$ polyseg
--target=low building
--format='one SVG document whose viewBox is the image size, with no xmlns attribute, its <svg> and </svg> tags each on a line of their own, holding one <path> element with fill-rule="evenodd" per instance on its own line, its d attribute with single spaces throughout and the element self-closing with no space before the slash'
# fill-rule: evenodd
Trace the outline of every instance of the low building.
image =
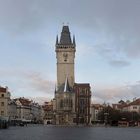
<svg viewBox="0 0 140 140">
<path fill-rule="evenodd" d="M 90 108 L 91 112 L 91 122 L 92 124 L 95 123 L 101 122 L 100 121 L 98 117 L 99 113 L 103 110 L 104 106 L 100 104 L 92 104 Z"/>
<path fill-rule="evenodd" d="M 134 99 L 131 103 L 129 100 L 125 102 L 122 100 L 120 101 L 116 104 L 112 104 L 112 108 L 116 110 L 118 110 L 124 112 L 136 112 L 140 114 L 140 98 L 136 99 Z"/>
<path fill-rule="evenodd" d="M 116 110 L 123 111 L 123 110 L 127 105 L 127 103 L 122 100 L 121 100 L 116 104 L 112 104 L 112 108 Z"/>
<path fill-rule="evenodd" d="M 31 102 L 30 106 L 31 108 L 31 113 L 30 111 L 31 115 L 31 120 L 35 122 L 42 122 L 43 118 L 43 114 L 42 109 L 43 111 L 42 107 L 42 105 L 41 107 L 38 103 L 34 102 Z"/>
<path fill-rule="evenodd" d="M 123 111 L 134 112 L 138 112 L 136 113 L 140 114 L 140 98 L 136 99 L 135 100 L 131 102 L 127 105 L 123 107 Z"/>
<path fill-rule="evenodd" d="M 9 99 L 11 100 L 8 102 L 8 114 L 10 122 L 11 120 L 15 120 L 17 117 L 17 107 L 16 103 L 13 99 Z"/>
<path fill-rule="evenodd" d="M 37 103 L 33 102 L 33 101 L 26 98 L 16 98 L 18 99 L 14 99 L 16 103 L 17 107 L 17 118 L 21 120 L 28 121 L 26 122 L 31 122 L 31 121 L 35 123 L 38 123 L 43 121 L 43 116 L 44 118 L 43 114 L 43 110 L 41 106 Z"/>
<path fill-rule="evenodd" d="M 53 105 L 53 101 L 49 101 L 51 102 L 45 102 L 43 106 L 42 105 L 44 112 L 44 123 L 47 124 L 52 124 L 54 119 Z"/>
<path fill-rule="evenodd" d="M 16 103 L 17 107 L 17 118 L 22 120 L 31 121 L 32 117 L 31 110 L 31 105 L 30 107 L 31 101 L 29 99 L 23 98 L 16 98 L 18 99 L 14 99 Z"/>
</svg>

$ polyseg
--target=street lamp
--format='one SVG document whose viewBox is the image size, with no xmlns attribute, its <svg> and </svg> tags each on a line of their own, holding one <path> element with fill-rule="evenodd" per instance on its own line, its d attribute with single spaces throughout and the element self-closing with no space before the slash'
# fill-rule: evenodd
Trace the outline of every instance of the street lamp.
<svg viewBox="0 0 140 140">
<path fill-rule="evenodd" d="M 53 115 L 53 124 L 56 124 L 56 112 L 54 110 Z"/>
</svg>

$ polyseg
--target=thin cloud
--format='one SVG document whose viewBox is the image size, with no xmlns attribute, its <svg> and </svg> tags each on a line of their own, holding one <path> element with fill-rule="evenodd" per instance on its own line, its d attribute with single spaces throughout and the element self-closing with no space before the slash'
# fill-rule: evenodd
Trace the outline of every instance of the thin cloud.
<svg viewBox="0 0 140 140">
<path fill-rule="evenodd" d="M 140 97 L 139 93 L 140 89 L 140 82 L 136 82 L 135 84 L 127 85 L 119 87 L 114 87 L 103 89 L 96 89 L 98 90 L 94 91 L 94 95 L 95 99 L 94 97 L 95 102 L 99 102 L 98 101 L 102 102 L 102 103 L 106 101 L 107 102 L 111 103 L 116 102 L 122 99 L 124 100 L 128 100 L 128 99 L 130 100 L 134 98 L 135 97 Z"/>
<path fill-rule="evenodd" d="M 111 47 L 107 44 L 102 43 L 97 45 L 96 45 L 93 47 L 95 52 L 101 57 L 105 59 L 108 63 L 110 65 L 117 68 L 118 67 L 125 67 L 130 65 L 131 64 L 129 60 L 127 60 L 127 59 L 122 52 L 119 47 L 113 46 L 115 47 Z"/>
<path fill-rule="evenodd" d="M 33 98 L 37 101 L 41 102 L 45 101 L 46 99 L 49 100 L 53 98 L 54 97 L 55 83 L 54 81 L 48 80 L 47 79 L 47 78 L 42 76 L 39 72 L 30 71 L 26 71 L 12 70 L 11 71 L 7 70 L 0 70 L 0 77 L 1 77 L 0 81 L 0 85 L 3 86 L 8 86 L 12 97 L 24 97 Z M 43 99 L 42 97 L 44 97 L 44 100 Z"/>
<path fill-rule="evenodd" d="M 125 67 L 130 65 L 130 62 L 129 62 L 122 60 L 112 60 L 111 62 L 110 60 L 110 65 L 116 67 Z"/>
<path fill-rule="evenodd" d="M 2 30 L 13 33 L 22 34 L 26 32 L 29 34 L 29 32 L 33 33 L 33 32 L 38 30 L 43 30 L 50 27 L 52 23 L 56 23 L 60 24 L 64 21 L 69 21 L 79 30 L 83 29 L 83 31 L 89 32 L 92 34 L 86 34 L 91 38 L 93 38 L 93 45 L 95 43 L 94 38 L 99 38 L 99 42 L 105 41 L 106 45 L 107 44 L 115 51 L 116 48 L 121 48 L 121 52 L 129 57 L 140 57 L 140 31 L 139 27 L 140 23 L 139 15 L 140 11 L 140 2 L 137 0 L 119 0 L 115 1 L 109 0 L 106 1 L 102 0 L 103 1 L 96 0 L 80 1 L 80 5 L 78 8 L 79 2 L 74 0 L 68 1 L 63 0 L 59 1 L 55 0 L 49 1 L 51 0 L 29 0 L 31 1 L 26 0 L 22 1 L 16 0 L 11 1 L 7 0 L 0 1 L 0 23 Z M 73 7 L 73 11 L 71 11 L 71 7 Z M 118 47 L 114 48 L 114 45 Z M 117 55 L 119 53 L 116 51 Z"/>
<path fill-rule="evenodd" d="M 41 92 L 45 95 L 51 94 L 52 95 L 54 94 L 55 86 L 55 82 L 53 81 L 47 80 L 43 77 L 42 77 L 40 73 L 34 72 L 30 73 L 29 72 L 26 76 L 26 77 L 29 82 L 29 87 L 37 92 Z"/>
<path fill-rule="evenodd" d="M 131 45 L 129 45 L 124 48 L 124 50 L 127 56 L 132 58 L 135 59 L 140 58 L 140 41 L 136 42 L 138 41 L 135 42 Z M 131 44 L 131 42 L 129 43 Z"/>
</svg>

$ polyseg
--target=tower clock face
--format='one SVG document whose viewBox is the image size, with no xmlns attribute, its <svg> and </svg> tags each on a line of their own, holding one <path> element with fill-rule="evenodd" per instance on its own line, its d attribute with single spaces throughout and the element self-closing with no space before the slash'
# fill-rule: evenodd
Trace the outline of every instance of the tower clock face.
<svg viewBox="0 0 140 140">
<path fill-rule="evenodd" d="M 68 58 L 68 53 L 63 53 L 63 57 L 65 62 L 67 62 Z"/>
</svg>

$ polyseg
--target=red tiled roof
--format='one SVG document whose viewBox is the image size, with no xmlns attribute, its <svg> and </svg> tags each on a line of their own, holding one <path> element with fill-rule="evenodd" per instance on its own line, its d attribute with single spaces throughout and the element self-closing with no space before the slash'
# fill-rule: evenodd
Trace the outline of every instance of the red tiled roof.
<svg viewBox="0 0 140 140">
<path fill-rule="evenodd" d="M 91 107 L 94 107 L 96 109 L 103 108 L 103 105 L 99 104 L 92 104 Z"/>
<path fill-rule="evenodd" d="M 3 87 L 0 87 L 0 92 L 2 92 L 6 93 L 6 91 L 7 89 Z"/>
<path fill-rule="evenodd" d="M 52 111 L 53 109 L 53 105 L 44 105 L 41 107 L 45 110 L 43 111 Z"/>
<path fill-rule="evenodd" d="M 112 104 L 112 106 L 115 110 L 117 106 L 118 109 L 122 109 L 122 108 L 127 106 L 127 104 L 123 103 L 125 104 Z"/>
<path fill-rule="evenodd" d="M 132 105 L 140 105 L 140 98 L 138 99 L 137 99 L 129 104 L 129 106 Z"/>
<path fill-rule="evenodd" d="M 19 98 L 20 103 L 24 106 L 26 106 L 30 105 L 31 102 L 33 102 L 28 99 L 23 98 Z"/>
</svg>

